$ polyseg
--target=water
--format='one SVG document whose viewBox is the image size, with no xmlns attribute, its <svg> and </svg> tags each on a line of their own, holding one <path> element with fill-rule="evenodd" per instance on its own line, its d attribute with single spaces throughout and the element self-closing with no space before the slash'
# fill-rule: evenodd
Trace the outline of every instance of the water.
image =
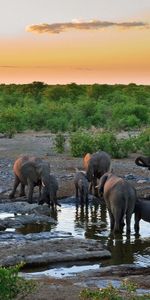
<svg viewBox="0 0 150 300">
<path fill-rule="evenodd" d="M 136 237 L 134 230 L 134 214 L 131 221 L 131 233 L 128 237 L 125 232 L 121 235 L 112 236 L 110 233 L 110 224 L 108 214 L 104 205 L 89 205 L 88 208 L 74 205 L 70 204 L 63 204 L 61 211 L 58 211 L 58 223 L 55 227 L 53 224 L 51 231 L 53 232 L 61 230 L 71 232 L 74 237 L 86 238 L 99 240 L 110 250 L 112 254 L 112 258 L 107 260 L 103 261 L 103 266 L 125 264 L 133 264 L 141 266 L 150 266 L 150 230 L 149 223 L 142 220 L 140 222 L 140 235 Z"/>
<path fill-rule="evenodd" d="M 64 277 L 66 274 L 70 274 L 92 268 L 92 269 L 96 269 L 100 266 L 104 266 L 124 264 L 132 264 L 143 267 L 150 267 L 150 228 L 149 223 L 145 222 L 142 219 L 140 222 L 140 235 L 136 237 L 134 230 L 134 216 L 132 217 L 131 226 L 131 233 L 128 237 L 125 232 L 121 235 L 117 235 L 113 236 L 110 233 L 110 224 L 108 214 L 104 205 L 90 203 L 88 207 L 82 207 L 78 205 L 73 197 L 68 199 L 62 204 L 61 209 L 57 208 L 59 209 L 55 213 L 51 212 L 51 217 L 53 217 L 57 220 L 57 224 L 37 225 L 28 225 L 18 229 L 15 231 L 25 234 L 32 232 L 49 231 L 53 233 L 60 231 L 68 232 L 72 234 L 72 236 L 85 239 L 93 239 L 100 240 L 103 245 L 112 252 L 112 258 L 98 262 L 93 263 L 91 262 L 81 265 L 81 263 L 77 265 L 63 266 L 55 268 L 50 268 L 47 265 L 47 270 L 43 270 L 49 274 L 54 275 L 58 278 L 62 273 Z M 8 215 L 0 214 L 0 218 Z"/>
</svg>

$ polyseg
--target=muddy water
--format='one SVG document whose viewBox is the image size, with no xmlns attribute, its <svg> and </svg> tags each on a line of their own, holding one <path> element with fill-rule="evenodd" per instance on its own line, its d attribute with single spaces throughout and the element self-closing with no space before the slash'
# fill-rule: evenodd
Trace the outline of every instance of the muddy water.
<svg viewBox="0 0 150 300">
<path fill-rule="evenodd" d="M 131 228 L 131 233 L 128 237 L 125 232 L 121 235 L 116 235 L 114 236 L 110 235 L 110 226 L 108 214 L 104 205 L 90 203 L 87 207 L 83 207 L 76 203 L 74 197 L 66 199 L 62 205 L 60 210 L 59 207 L 56 213 L 51 212 L 51 216 L 57 220 L 57 225 L 44 225 L 45 227 L 38 225 L 26 226 L 21 229 L 17 229 L 17 232 L 25 234 L 31 232 L 50 231 L 54 233 L 60 231 L 71 233 L 75 237 L 79 237 L 85 239 L 95 239 L 99 240 L 111 251 L 112 255 L 111 259 L 85 263 L 68 264 L 51 267 L 47 265 L 47 269 L 35 270 L 36 271 L 35 275 L 42 274 L 58 277 L 71 275 L 77 272 L 92 269 L 97 269 L 100 267 L 123 264 L 132 264 L 142 266 L 150 266 L 150 235 L 149 224 L 141 220 L 140 223 L 140 235 L 136 236 L 134 232 L 134 217 L 132 217 Z"/>
</svg>

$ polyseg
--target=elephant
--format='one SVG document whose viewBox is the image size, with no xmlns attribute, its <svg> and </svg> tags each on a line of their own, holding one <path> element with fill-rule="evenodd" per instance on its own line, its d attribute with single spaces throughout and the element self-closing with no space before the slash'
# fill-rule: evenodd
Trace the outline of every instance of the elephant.
<svg viewBox="0 0 150 300">
<path fill-rule="evenodd" d="M 76 171 L 76 173 L 74 179 L 75 188 L 76 198 L 80 197 L 81 204 L 86 203 L 87 205 L 88 201 L 88 197 L 89 183 L 87 179 L 86 175 L 84 171 Z"/>
<path fill-rule="evenodd" d="M 97 189 L 95 188 L 97 184 L 97 178 L 99 179 L 102 175 L 110 170 L 111 163 L 111 159 L 108 153 L 107 153 L 103 151 L 99 151 L 95 153 L 94 152 L 91 156 L 89 153 L 84 157 L 84 164 L 86 167 L 87 178 L 90 183 L 90 193 L 92 193 L 92 188 L 93 186 L 95 196 L 98 196 Z"/>
<path fill-rule="evenodd" d="M 48 161 L 45 161 L 40 158 L 33 156 L 19 156 L 21 157 L 17 158 L 14 164 L 13 169 L 15 177 L 15 179 L 12 192 L 8 195 L 10 199 L 14 198 L 18 185 L 21 184 L 20 192 L 19 196 L 24 196 L 25 194 L 25 186 L 28 186 L 28 202 L 32 204 L 33 192 L 35 186 L 39 186 L 39 197 L 41 197 L 41 192 L 43 195 L 46 191 L 50 189 L 50 165 Z"/>
<path fill-rule="evenodd" d="M 102 193 L 107 207 L 110 219 L 110 225 L 111 229 L 114 233 L 119 232 L 121 233 L 123 231 L 124 221 L 124 217 L 126 217 L 126 232 L 130 234 L 130 224 L 133 211 L 134 213 L 135 205 L 137 200 L 137 196 L 135 188 L 128 182 L 120 177 L 117 176 L 112 173 L 106 172 L 101 178 L 98 186 L 97 186 L 99 193 Z"/>
<path fill-rule="evenodd" d="M 149 200 L 139 199 L 138 199 L 135 206 L 135 221 L 134 228 L 136 233 L 138 234 L 139 232 L 139 223 L 141 219 L 142 219 L 147 222 L 150 222 L 150 202 Z"/>
<path fill-rule="evenodd" d="M 87 171 L 89 162 L 90 158 L 91 160 L 91 155 L 92 154 L 88 153 L 83 157 L 83 166 L 86 171 Z"/>
<path fill-rule="evenodd" d="M 45 189 L 43 192 L 41 199 L 39 200 L 39 204 L 43 204 L 45 201 L 50 207 L 50 204 L 53 208 L 55 207 L 56 209 L 56 205 L 61 206 L 57 201 L 57 193 L 59 186 L 58 187 L 58 182 L 55 176 L 56 175 L 50 174 L 50 176 L 49 189 Z"/>
<path fill-rule="evenodd" d="M 150 169 L 150 157 L 138 156 L 135 160 L 135 164 L 142 167 L 147 167 L 149 171 Z"/>
</svg>

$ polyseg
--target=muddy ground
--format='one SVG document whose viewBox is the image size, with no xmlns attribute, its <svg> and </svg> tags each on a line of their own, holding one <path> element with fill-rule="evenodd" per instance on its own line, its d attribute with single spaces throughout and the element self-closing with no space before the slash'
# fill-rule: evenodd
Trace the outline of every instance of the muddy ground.
<svg viewBox="0 0 150 300">
<path fill-rule="evenodd" d="M 11 189 L 13 181 L 13 176 L 12 167 L 15 159 L 21 154 L 35 154 L 50 161 L 51 167 L 51 172 L 56 175 L 59 182 L 59 190 L 58 195 L 59 199 L 74 195 L 74 188 L 73 179 L 75 172 L 75 168 L 82 169 L 82 158 L 73 158 L 70 153 L 67 140 L 65 146 L 65 153 L 61 154 L 57 154 L 55 150 L 55 136 L 48 133 L 39 133 L 29 132 L 31 133 L 18 134 L 11 139 L 6 138 L 2 136 L 0 138 L 0 192 L 7 192 L 0 194 L 0 202 L 7 201 L 8 197 L 7 191 Z M 92 287 L 97 286 L 97 281 L 106 279 L 110 280 L 128 277 L 139 284 L 137 286 L 150 289 L 150 271 L 147 267 L 147 271 L 140 269 L 134 269 L 129 267 L 127 270 L 118 266 L 114 269 L 113 268 L 102 270 L 104 272 L 92 271 L 80 274 L 73 277 L 63 279 L 49 278 L 43 278 L 37 279 L 38 284 L 36 290 L 30 295 L 25 298 L 27 300 L 36 299 L 45 300 L 49 299 L 58 300 L 75 300 L 79 299 L 79 293 L 86 285 Z M 113 159 L 112 162 L 113 169 L 116 174 L 120 176 L 127 176 L 127 178 L 137 188 L 139 196 L 144 196 L 145 194 L 150 193 L 149 184 L 145 179 L 150 177 L 150 172 L 144 168 L 137 167 L 134 162 L 135 158 L 138 154 L 131 154 L 129 158 L 119 160 Z"/>
</svg>

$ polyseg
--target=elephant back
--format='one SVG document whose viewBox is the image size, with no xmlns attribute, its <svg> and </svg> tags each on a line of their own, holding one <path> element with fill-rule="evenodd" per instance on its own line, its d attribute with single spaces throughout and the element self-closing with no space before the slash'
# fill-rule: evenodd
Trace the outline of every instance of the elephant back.
<svg viewBox="0 0 150 300">
<path fill-rule="evenodd" d="M 112 190 L 113 188 L 117 186 L 117 184 L 124 184 L 124 180 L 122 178 L 115 175 L 111 173 L 108 173 L 108 176 L 104 186 L 104 193 L 108 193 L 107 192 Z M 103 178 L 102 176 L 101 180 Z M 103 176 L 105 176 L 104 174 Z"/>
<path fill-rule="evenodd" d="M 89 173 L 91 169 L 93 173 L 96 177 L 100 178 L 104 173 L 105 173 L 109 171 L 111 164 L 111 159 L 109 154 L 103 151 L 100 151 L 93 154 L 92 155 L 90 160 L 89 162 L 88 169 Z"/>
</svg>

